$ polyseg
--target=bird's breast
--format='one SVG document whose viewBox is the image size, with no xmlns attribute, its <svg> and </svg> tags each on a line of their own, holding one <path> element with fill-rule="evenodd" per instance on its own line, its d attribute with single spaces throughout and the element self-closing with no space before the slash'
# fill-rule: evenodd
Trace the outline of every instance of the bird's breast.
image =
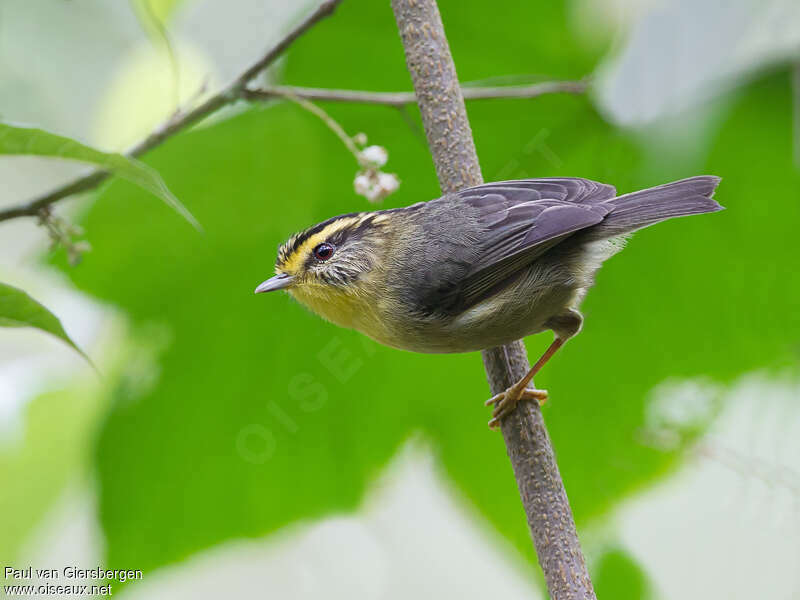
<svg viewBox="0 0 800 600">
<path fill-rule="evenodd" d="M 392 345 L 388 322 L 380 313 L 380 308 L 373 302 L 369 302 L 364 295 L 342 289 L 338 289 L 328 286 L 303 285 L 291 290 L 290 294 L 299 302 L 323 318 L 339 326 L 357 330 L 386 345 Z"/>
</svg>

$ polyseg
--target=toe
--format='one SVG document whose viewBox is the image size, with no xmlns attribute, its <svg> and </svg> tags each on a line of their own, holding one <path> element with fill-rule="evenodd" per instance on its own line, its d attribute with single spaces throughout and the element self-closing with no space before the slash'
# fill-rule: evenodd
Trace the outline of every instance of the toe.
<svg viewBox="0 0 800 600">
<path fill-rule="evenodd" d="M 489 406 L 495 405 L 503 400 L 504 396 L 505 396 L 505 392 L 501 392 L 501 393 L 494 396 L 490 398 L 486 401 L 484 405 L 488 407 Z"/>
<path fill-rule="evenodd" d="M 515 407 L 517 406 L 517 402 L 511 402 L 506 399 L 506 400 L 497 404 L 492 412 L 492 416 L 497 420 L 501 420 L 514 411 Z"/>
<path fill-rule="evenodd" d="M 522 399 L 529 400 L 538 400 L 542 401 L 548 399 L 548 393 L 546 390 L 532 389 L 525 389 L 522 394 Z"/>
</svg>

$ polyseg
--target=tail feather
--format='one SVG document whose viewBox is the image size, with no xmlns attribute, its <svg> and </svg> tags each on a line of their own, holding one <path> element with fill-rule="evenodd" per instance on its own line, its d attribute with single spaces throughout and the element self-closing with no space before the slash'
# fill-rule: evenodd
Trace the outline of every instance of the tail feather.
<svg viewBox="0 0 800 600">
<path fill-rule="evenodd" d="M 661 221 L 676 217 L 720 211 L 724 208 L 711 197 L 720 181 L 720 177 L 710 176 L 697 176 L 686 179 L 635 192 L 607 200 L 603 204 L 611 207 L 611 211 L 603 221 L 586 232 L 591 239 L 605 239 L 625 234 Z"/>
</svg>

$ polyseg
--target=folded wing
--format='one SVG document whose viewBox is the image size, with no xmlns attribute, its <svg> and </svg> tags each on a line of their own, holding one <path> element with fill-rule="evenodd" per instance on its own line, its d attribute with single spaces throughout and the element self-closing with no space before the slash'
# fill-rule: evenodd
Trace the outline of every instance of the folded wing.
<svg viewBox="0 0 800 600">
<path fill-rule="evenodd" d="M 602 222 L 612 207 L 603 205 L 604 201 L 615 197 L 615 189 L 611 186 L 580 178 L 553 178 L 498 182 L 465 189 L 457 194 L 458 200 L 477 217 L 480 234 L 480 250 L 475 261 L 458 281 L 445 281 L 426 298 L 424 304 L 437 310 L 452 313 L 460 312 L 480 301 L 489 292 L 508 280 L 556 244 L 578 231 Z"/>
</svg>

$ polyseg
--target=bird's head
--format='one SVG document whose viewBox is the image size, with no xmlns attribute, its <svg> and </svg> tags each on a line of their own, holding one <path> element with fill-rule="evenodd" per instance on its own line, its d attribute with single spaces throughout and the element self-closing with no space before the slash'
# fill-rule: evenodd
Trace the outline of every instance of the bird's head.
<svg viewBox="0 0 800 600">
<path fill-rule="evenodd" d="M 379 213 L 353 213 L 332 218 L 293 235 L 279 248 L 275 268 L 275 276 L 265 281 L 256 288 L 255 293 L 284 290 L 322 316 L 341 325 L 352 326 L 352 312 L 358 309 L 359 300 L 365 296 L 365 290 L 378 269 L 379 261 L 377 256 L 384 244 L 384 224 L 388 217 Z"/>
</svg>

